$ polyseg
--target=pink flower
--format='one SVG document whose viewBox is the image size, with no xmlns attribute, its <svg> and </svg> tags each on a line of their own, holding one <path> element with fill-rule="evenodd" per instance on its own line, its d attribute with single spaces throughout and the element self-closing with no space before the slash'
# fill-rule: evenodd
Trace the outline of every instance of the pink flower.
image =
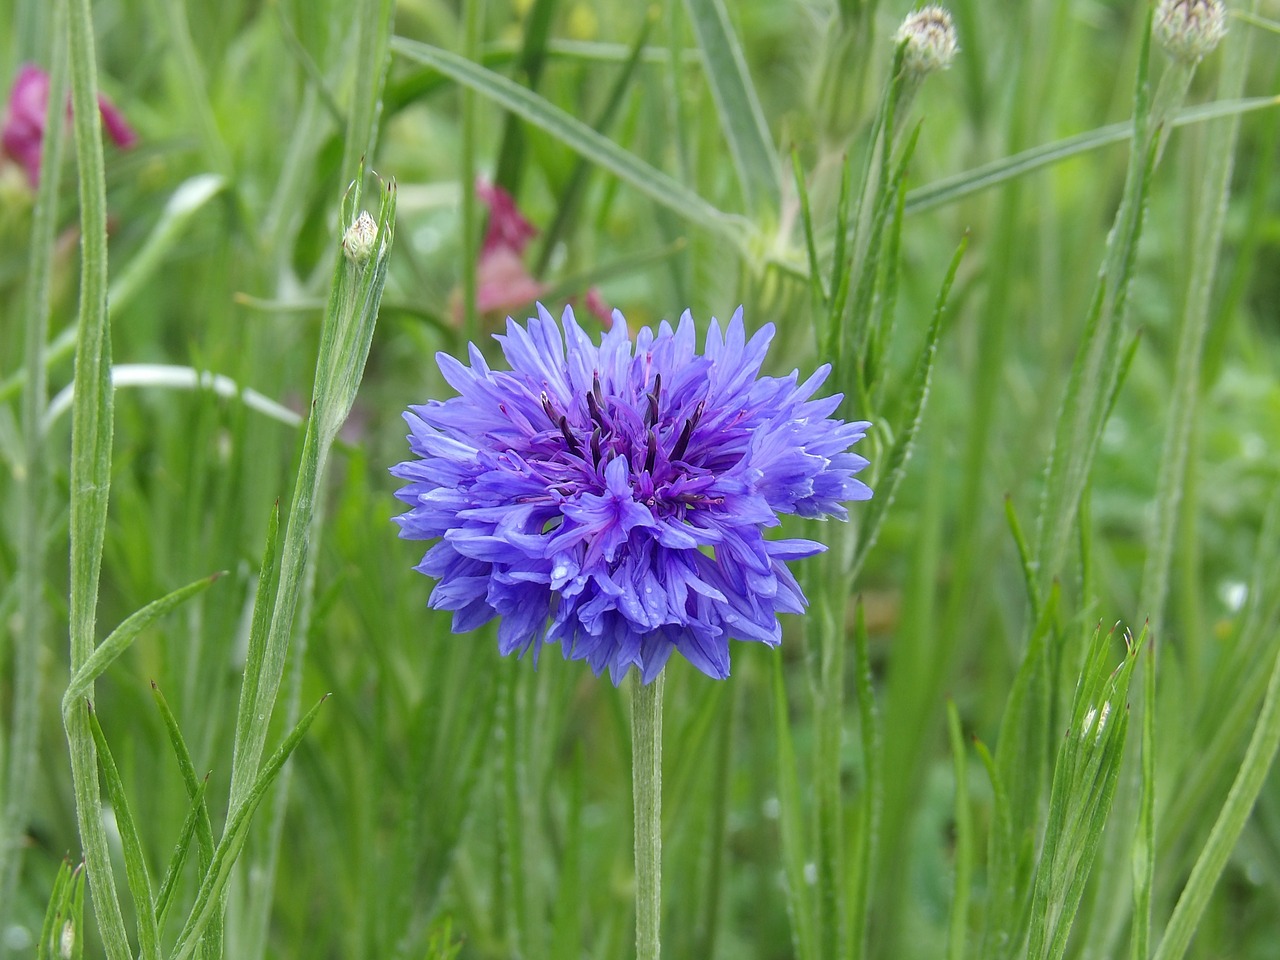
<svg viewBox="0 0 1280 960">
<path fill-rule="evenodd" d="M 551 287 L 533 277 L 524 263 L 523 256 L 529 242 L 539 231 L 521 213 L 510 193 L 501 187 L 479 179 L 476 185 L 477 195 L 491 211 L 477 266 L 477 308 L 480 313 L 505 315 L 532 304 L 546 294 Z M 586 306 L 608 324 L 613 316 L 596 287 L 586 293 Z M 455 314 L 461 317 L 461 303 L 455 303 Z"/>
<path fill-rule="evenodd" d="M 50 80 L 46 71 L 31 64 L 24 64 L 19 72 L 9 96 L 0 138 L 0 151 L 23 167 L 33 188 L 38 184 L 40 163 L 44 137 Z M 137 142 L 137 136 L 120 111 L 104 96 L 99 96 L 99 107 L 108 135 L 120 148 L 128 149 Z M 71 109 L 68 103 L 68 117 Z"/>
</svg>

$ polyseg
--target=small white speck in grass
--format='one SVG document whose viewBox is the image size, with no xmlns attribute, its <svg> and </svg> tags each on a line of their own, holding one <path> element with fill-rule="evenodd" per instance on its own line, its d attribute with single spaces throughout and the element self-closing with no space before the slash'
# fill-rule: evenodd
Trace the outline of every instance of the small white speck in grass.
<svg viewBox="0 0 1280 960">
<path fill-rule="evenodd" d="M 1234 613 L 1240 611 L 1244 606 L 1248 598 L 1249 592 L 1247 584 L 1243 582 L 1234 580 L 1227 580 L 1219 584 L 1218 595 L 1221 601 L 1228 610 Z"/>
</svg>

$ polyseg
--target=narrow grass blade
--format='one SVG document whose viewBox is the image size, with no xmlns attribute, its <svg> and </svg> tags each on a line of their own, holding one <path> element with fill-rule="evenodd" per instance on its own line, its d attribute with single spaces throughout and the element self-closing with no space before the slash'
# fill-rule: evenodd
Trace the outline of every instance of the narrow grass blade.
<svg viewBox="0 0 1280 960">
<path fill-rule="evenodd" d="M 114 313 L 127 307 L 142 287 L 153 275 L 173 249 L 178 238 L 204 207 L 227 187 L 227 179 L 217 174 L 204 173 L 194 176 L 180 184 L 170 197 L 159 219 L 153 227 L 144 244 L 128 261 L 110 289 L 110 308 Z"/>
<path fill-rule="evenodd" d="M 867 554 L 874 543 L 897 488 L 903 478 L 914 440 L 919 430 L 928 396 L 947 300 L 968 242 L 967 233 L 955 251 L 936 300 L 934 312 L 916 367 L 913 378 L 907 389 L 908 405 L 903 418 L 903 423 L 885 460 L 885 470 L 876 486 L 876 493 L 867 512 L 850 568 L 850 578 L 855 579 Z"/>
<path fill-rule="evenodd" d="M 1133 123 L 1126 121 L 1102 127 L 1020 152 L 955 176 L 942 179 L 908 192 L 905 211 L 908 215 L 928 211 L 954 202 L 981 191 L 1100 148 L 1131 139 L 1133 135 Z M 1169 123 L 1174 128 L 1201 123 L 1225 117 L 1233 117 L 1280 106 L 1280 95 L 1233 100 L 1228 100 L 1186 108 L 1178 112 Z"/>
<path fill-rule="evenodd" d="M 1133 883 L 1133 915 L 1130 960 L 1146 960 L 1149 956 L 1152 894 L 1155 878 L 1155 786 L 1156 653 L 1153 639 L 1147 643 L 1144 667 L 1143 719 L 1142 724 L 1141 789 L 1138 819 L 1131 855 Z"/>
<path fill-rule="evenodd" d="M 652 199 L 690 221 L 729 239 L 740 240 L 742 229 L 738 220 L 720 211 L 682 184 L 601 135 L 569 114 L 504 77 L 443 49 L 397 37 L 392 42 L 392 50 L 408 59 L 433 67 L 456 81 L 478 92 L 543 130 Z"/>
<path fill-rule="evenodd" d="M 856 855 L 852 862 L 848 883 L 850 930 L 848 956 L 858 958 L 867 955 L 867 934 L 871 912 L 872 879 L 876 869 L 880 820 L 883 798 L 882 751 L 879 716 L 875 701 L 864 603 L 858 602 L 853 636 L 855 660 L 854 664 L 864 769 L 863 791 L 860 798 Z"/>
<path fill-rule="evenodd" d="M 812 300 L 815 307 L 815 317 L 824 312 L 827 304 L 827 294 L 824 286 L 814 231 L 812 213 L 803 171 L 800 164 L 799 151 L 793 148 L 791 152 L 791 160 L 802 226 L 805 239 L 809 278 Z"/>
<path fill-rule="evenodd" d="M 772 683 L 778 758 L 779 819 L 784 866 L 786 899 L 791 922 L 792 940 L 797 960 L 817 960 L 813 908 L 809 898 L 809 886 L 806 879 L 805 818 L 796 754 L 791 732 L 790 709 L 786 693 L 781 652 L 777 651 L 772 655 L 773 667 Z"/>
<path fill-rule="evenodd" d="M 241 803 L 232 813 L 216 849 L 209 869 L 204 875 L 190 914 L 171 954 L 171 960 L 186 960 L 192 955 L 207 924 L 212 921 L 232 868 L 246 841 L 251 819 L 272 783 L 314 720 L 327 695 L 308 712 L 263 765 Z"/>
<path fill-rule="evenodd" d="M 950 913 L 947 960 L 963 960 L 967 951 L 969 904 L 972 884 L 974 848 L 972 815 L 969 802 L 967 761 L 960 716 L 953 700 L 947 700 L 948 728 L 953 760 L 956 787 L 955 810 L 955 866 L 953 898 Z"/>
<path fill-rule="evenodd" d="M 141 632 L 158 619 L 215 582 L 222 574 L 218 573 L 200 579 L 178 589 L 138 610 L 119 625 L 92 653 L 81 665 L 72 678 L 64 695 L 62 705 L 64 714 L 69 713 L 81 699 L 88 696 L 95 681 L 133 642 Z"/>
<path fill-rule="evenodd" d="M 576 213 L 590 173 L 590 166 L 586 157 L 579 154 L 559 196 L 555 216 L 545 235 L 537 263 L 537 275 L 542 275 L 549 265 L 557 244 L 565 234 Z M 641 61 L 641 54 L 645 47 L 652 23 L 652 18 L 646 17 L 631 48 L 631 53 L 613 84 L 603 106 L 592 127 L 603 136 L 609 130 L 621 109 Z M 555 298 L 554 292 L 548 295 Z"/>
<path fill-rule="evenodd" d="M 363 158 L 372 157 L 377 140 L 382 103 L 381 96 L 389 63 L 389 44 L 394 5 L 392 0 L 359 0 L 346 8 L 352 11 L 355 24 L 355 54 L 353 58 L 354 83 L 348 112 L 343 154 L 340 169 L 343 174 L 362 166 Z"/>
<path fill-rule="evenodd" d="M 37 960 L 81 960 L 84 952 L 85 931 L 83 917 L 85 886 L 85 871 L 82 863 L 72 868 L 70 861 L 64 859 L 59 867 L 43 922 L 36 952 Z"/>
<path fill-rule="evenodd" d="M 531 91 L 537 90 L 547 55 L 547 45 L 552 24 L 559 0 L 535 0 L 525 16 L 523 27 L 523 42 L 514 68 L 524 79 L 524 85 Z M 519 197 L 520 183 L 526 166 L 526 147 L 524 133 L 519 117 L 509 113 L 505 117 L 493 182 L 515 197 Z"/>
<path fill-rule="evenodd" d="M 1041 598 L 1033 561 L 1028 544 L 1011 497 L 1006 494 L 1004 501 L 1006 519 L 1018 553 L 1033 620 L 1038 622 L 1041 612 Z"/>
<path fill-rule="evenodd" d="M 214 847 L 211 821 L 207 804 L 202 801 L 207 778 L 198 777 L 189 752 L 174 715 L 157 684 L 152 681 L 152 694 L 163 719 L 179 768 L 189 800 L 200 813 L 196 823 L 195 833 L 199 852 L 199 865 L 202 873 L 206 871 L 211 861 Z"/>
<path fill-rule="evenodd" d="M 141 839 L 128 801 L 123 782 L 92 705 L 86 702 L 83 707 L 88 714 L 89 724 L 96 746 L 104 780 L 122 845 L 126 876 L 136 915 L 141 960 L 160 960 L 159 932 L 153 900 L 151 882 Z"/>
<path fill-rule="evenodd" d="M 1273 663 L 1265 699 L 1244 757 L 1223 807 L 1182 891 L 1154 956 L 1154 960 L 1181 960 L 1204 913 L 1213 890 L 1243 830 L 1266 779 L 1280 743 L 1280 655 Z"/>
<path fill-rule="evenodd" d="M 208 814 L 205 796 L 208 780 L 207 775 L 199 784 L 196 794 L 191 800 L 190 806 L 169 864 L 163 877 L 155 901 L 155 912 L 158 929 L 162 932 L 172 903 L 172 898 L 193 841 L 202 822 L 207 826 Z"/>
<path fill-rule="evenodd" d="M 70 571 L 69 598 L 70 672 L 75 676 L 93 654 L 99 585 L 111 475 L 113 416 L 110 377 L 110 330 L 106 307 L 108 283 L 106 197 L 92 15 L 90 0 L 69 0 L 68 25 L 74 129 L 79 180 L 81 252 L 80 302 L 74 379 L 76 388 L 72 427 L 70 478 Z M 77 821 L 93 895 L 94 913 L 108 960 L 133 960 L 116 889 L 101 808 L 95 745 L 85 710 L 72 710 L 63 715 L 71 758 Z"/>
<path fill-rule="evenodd" d="M 65 101 L 68 75 L 65 5 L 54 4 L 51 61 L 39 180 L 32 217 L 23 305 L 25 382 L 21 401 L 22 451 L 14 466 L 18 531 L 17 558 L 18 623 L 9 652 L 0 650 L 0 660 L 12 657 L 7 753 L 0 733 L 0 932 L 10 929 L 23 856 L 25 832 L 38 762 L 39 715 L 45 681 L 41 658 L 47 645 L 48 616 L 45 601 L 47 561 L 47 506 L 50 500 L 43 419 L 48 397 L 46 366 L 57 221 L 58 195 L 67 138 L 60 105 Z"/>
<path fill-rule="evenodd" d="M 740 45 L 729 21 L 728 13 L 722 0 L 684 0 L 684 5 L 693 26 L 705 67 L 704 71 L 737 174 L 747 210 L 755 219 L 770 222 L 776 219 L 780 204 L 780 175 L 775 148 Z"/>
</svg>

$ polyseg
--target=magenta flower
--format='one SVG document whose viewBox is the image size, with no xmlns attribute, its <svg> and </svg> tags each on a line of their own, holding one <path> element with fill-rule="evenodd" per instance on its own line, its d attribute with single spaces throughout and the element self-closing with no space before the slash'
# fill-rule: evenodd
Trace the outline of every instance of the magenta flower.
<svg viewBox="0 0 1280 960">
<path fill-rule="evenodd" d="M 0 151 L 25 169 L 29 181 L 33 188 L 38 184 L 49 92 L 50 79 L 45 71 L 31 64 L 23 64 L 11 90 L 0 135 Z M 136 143 L 137 136 L 120 111 L 104 96 L 99 96 L 99 107 L 108 136 L 121 148 L 128 149 Z"/>
<path fill-rule="evenodd" d="M 480 313 L 505 315 L 532 304 L 547 294 L 551 286 L 535 278 L 525 265 L 523 257 L 529 242 L 538 232 L 537 228 L 524 217 L 510 193 L 501 187 L 478 179 L 476 186 L 477 197 L 489 208 L 489 220 L 477 266 L 477 308 Z M 587 291 L 585 302 L 588 309 L 607 323 L 611 321 L 612 312 L 595 287 Z M 454 305 L 455 316 L 461 318 L 461 301 Z"/>
</svg>

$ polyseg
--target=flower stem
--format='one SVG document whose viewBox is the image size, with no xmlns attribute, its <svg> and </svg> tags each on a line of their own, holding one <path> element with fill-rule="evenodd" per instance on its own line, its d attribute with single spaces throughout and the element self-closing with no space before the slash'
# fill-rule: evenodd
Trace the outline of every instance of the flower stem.
<svg viewBox="0 0 1280 960">
<path fill-rule="evenodd" d="M 641 683 L 638 672 L 634 674 L 631 706 L 632 722 L 632 761 L 634 812 L 636 885 L 636 960 L 658 960 L 660 955 L 661 883 L 661 745 L 663 673 L 647 685 Z"/>
</svg>

